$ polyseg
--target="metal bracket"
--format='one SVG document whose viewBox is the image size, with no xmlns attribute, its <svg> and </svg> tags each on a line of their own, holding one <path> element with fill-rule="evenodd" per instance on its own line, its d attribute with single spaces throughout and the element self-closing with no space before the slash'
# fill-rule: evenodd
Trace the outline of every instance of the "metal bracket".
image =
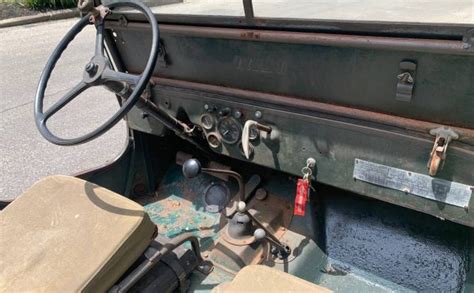
<svg viewBox="0 0 474 293">
<path fill-rule="evenodd" d="M 160 43 L 158 57 L 157 62 L 158 60 L 158 65 L 161 67 L 166 67 L 170 64 L 169 60 L 164 44 L 162 40 L 160 40 Z"/>
<path fill-rule="evenodd" d="M 399 69 L 399 73 L 397 76 L 398 81 L 396 89 L 397 89 L 396 94 L 396 100 L 400 101 L 409 102 L 411 101 L 414 87 L 415 83 L 416 63 L 412 61 L 405 60 L 400 62 Z"/>
<path fill-rule="evenodd" d="M 252 22 L 254 19 L 254 12 L 252 0 L 243 0 L 243 5 L 244 9 L 245 17 L 247 21 Z"/>
<path fill-rule="evenodd" d="M 470 31 L 469 29 L 463 37 L 463 49 L 472 51 L 473 49 L 474 51 L 474 29 L 471 29 Z"/>
<path fill-rule="evenodd" d="M 81 16 L 82 17 L 91 11 L 94 7 L 94 1 L 90 0 L 78 0 L 77 7 L 79 9 Z"/>
<path fill-rule="evenodd" d="M 459 138 L 459 135 L 451 129 L 446 127 L 442 127 L 430 130 L 430 135 L 436 136 L 427 166 L 429 170 L 429 176 L 435 176 L 440 168 L 442 168 L 444 164 L 446 158 L 446 154 L 450 141 L 454 139 L 455 140 Z"/>
</svg>

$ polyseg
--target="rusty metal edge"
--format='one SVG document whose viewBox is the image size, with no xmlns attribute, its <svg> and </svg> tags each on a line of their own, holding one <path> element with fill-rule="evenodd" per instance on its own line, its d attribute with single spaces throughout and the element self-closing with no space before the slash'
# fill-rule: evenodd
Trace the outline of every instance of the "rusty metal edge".
<svg viewBox="0 0 474 293">
<path fill-rule="evenodd" d="M 265 29 L 276 30 L 336 33 L 374 35 L 439 39 L 461 39 L 468 30 L 472 28 L 472 24 L 464 23 L 452 24 L 454 23 L 431 23 L 409 22 L 378 21 L 342 20 L 320 19 L 310 19 L 290 18 L 260 17 L 256 16 L 249 21 L 243 16 L 194 15 L 186 14 L 156 14 L 160 24 L 172 24 L 201 26 L 224 27 Z M 121 16 L 125 16 L 129 21 L 136 22 L 145 22 L 147 21 L 142 14 L 129 11 L 111 15 L 109 20 L 118 20 Z"/>
<path fill-rule="evenodd" d="M 297 32 L 262 30 L 229 28 L 203 27 L 160 24 L 160 31 L 162 35 L 173 35 L 191 37 L 197 37 L 217 39 L 224 39 L 293 44 L 318 45 L 327 46 L 380 49 L 400 51 L 425 52 L 443 54 L 468 55 L 474 55 L 474 52 L 461 40 L 457 41 L 453 40 L 425 39 L 390 37 L 351 35 L 341 34 L 319 33 Z M 126 29 L 149 30 L 149 25 L 144 23 L 128 22 Z M 107 27 L 113 29 L 117 29 L 124 28 L 116 21 L 107 21 Z"/>
<path fill-rule="evenodd" d="M 445 125 L 442 124 L 402 117 L 376 112 L 320 102 L 305 100 L 300 98 L 253 91 L 219 86 L 173 79 L 157 77 L 152 77 L 152 80 L 158 85 L 208 92 L 217 94 L 226 95 L 267 103 L 289 107 L 300 108 L 312 111 L 353 119 L 376 123 L 408 130 L 429 134 L 429 130 Z M 458 141 L 471 144 L 474 137 L 474 129 L 453 126 L 449 126 L 456 132 L 460 134 L 460 138 Z"/>
</svg>

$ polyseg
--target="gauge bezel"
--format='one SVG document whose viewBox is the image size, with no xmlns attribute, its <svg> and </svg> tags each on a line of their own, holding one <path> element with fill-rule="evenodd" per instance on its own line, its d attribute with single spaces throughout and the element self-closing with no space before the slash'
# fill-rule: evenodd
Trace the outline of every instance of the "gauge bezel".
<svg viewBox="0 0 474 293">
<path fill-rule="evenodd" d="M 231 117 L 224 117 L 218 121 L 217 126 L 216 124 L 217 133 L 219 133 L 219 135 L 222 141 L 228 144 L 235 144 L 240 141 L 242 133 L 242 127 L 238 121 L 235 118 Z M 234 140 L 228 140 L 221 134 L 221 130 L 220 127 L 223 122 L 227 120 L 229 120 L 236 125 L 237 125 L 239 132 L 239 133 L 236 139 Z"/>
<path fill-rule="evenodd" d="M 210 132 L 212 133 L 207 134 L 206 138 L 208 143 L 210 147 L 214 149 L 218 149 L 221 145 L 221 138 L 219 134 L 215 132 Z M 212 144 L 209 138 L 212 136 L 216 137 L 218 144 Z"/>
<path fill-rule="evenodd" d="M 216 124 L 215 121 L 214 117 L 211 115 L 206 113 L 202 115 L 201 114 L 200 120 L 201 126 L 206 130 L 211 130 L 215 125 Z M 210 126 L 206 126 L 204 122 L 203 121 L 204 117 L 209 117 L 211 120 L 211 124 Z"/>
</svg>

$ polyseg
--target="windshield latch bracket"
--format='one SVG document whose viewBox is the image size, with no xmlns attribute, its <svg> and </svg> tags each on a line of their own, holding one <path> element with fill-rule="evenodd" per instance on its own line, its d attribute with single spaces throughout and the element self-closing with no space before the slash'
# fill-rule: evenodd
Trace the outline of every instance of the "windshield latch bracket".
<svg viewBox="0 0 474 293">
<path fill-rule="evenodd" d="M 469 29 L 463 37 L 463 49 L 471 51 L 474 51 L 474 29 Z"/>
<path fill-rule="evenodd" d="M 451 129 L 446 127 L 441 127 L 434 129 L 430 130 L 430 134 L 436 137 L 431 151 L 429 160 L 427 166 L 430 176 L 435 176 L 439 170 L 443 167 L 446 157 L 446 153 L 450 142 L 459 138 L 459 135 Z"/>
</svg>

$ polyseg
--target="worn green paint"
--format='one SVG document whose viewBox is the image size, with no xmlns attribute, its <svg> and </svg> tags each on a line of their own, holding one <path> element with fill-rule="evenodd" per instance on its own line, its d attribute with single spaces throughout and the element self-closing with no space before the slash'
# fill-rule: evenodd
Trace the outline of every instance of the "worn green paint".
<svg viewBox="0 0 474 293">
<path fill-rule="evenodd" d="M 170 78 L 296 97 L 300 99 L 343 105 L 448 125 L 455 125 L 470 128 L 474 127 L 474 73 L 474 58 L 470 55 L 464 56 L 423 52 L 407 52 L 387 50 L 256 42 L 245 40 L 227 40 L 169 35 L 164 35 L 163 40 L 172 64 L 165 68 L 157 68 L 155 75 Z M 194 124 L 199 124 L 205 102 L 235 108 L 243 112 L 243 119 L 254 119 L 254 112 L 257 108 L 263 112 L 262 123 L 271 125 L 280 132 L 280 141 L 272 145 L 260 142 L 255 145 L 255 155 L 251 162 L 267 167 L 298 175 L 307 158 L 312 157 L 317 159 L 318 179 L 323 183 L 474 227 L 474 196 L 468 209 L 456 207 L 362 182 L 354 182 L 352 174 L 356 158 L 423 174 L 429 173 L 426 167 L 434 138 L 426 132 L 414 131 L 388 125 L 315 112 L 305 109 L 263 104 L 257 100 L 245 100 L 237 97 L 157 85 L 154 90 L 155 103 L 160 104 L 166 99 L 170 105 L 161 107 L 172 115 L 184 110 Z M 473 186 L 474 146 L 471 139 L 463 143 L 453 141 L 448 149 L 446 162 L 436 177 Z M 148 31 L 119 29 L 118 33 L 127 45 L 118 44 L 118 49 L 128 69 L 133 72 L 140 72 L 145 54 L 136 53 L 146 50 Z M 403 102 L 395 100 L 399 62 L 410 59 L 417 62 L 416 82 L 412 102 Z M 159 128 L 150 129 L 151 123 L 133 115 L 131 125 L 138 130 L 160 135 L 166 134 Z M 213 151 L 244 161 L 237 144 L 233 146 L 225 146 Z"/>
<path fill-rule="evenodd" d="M 157 201 L 145 205 L 144 207 L 153 222 L 157 224 L 159 233 L 170 238 L 172 238 L 184 232 L 191 232 L 197 236 L 201 243 L 204 249 L 208 248 L 218 236 L 220 220 L 220 214 L 206 212 L 202 194 L 210 179 L 207 175 L 193 179 L 195 184 L 184 184 L 186 179 L 182 176 L 180 166 L 172 166 L 165 175 L 159 188 L 159 196 Z M 192 189 L 187 188 L 191 185 Z"/>
</svg>

